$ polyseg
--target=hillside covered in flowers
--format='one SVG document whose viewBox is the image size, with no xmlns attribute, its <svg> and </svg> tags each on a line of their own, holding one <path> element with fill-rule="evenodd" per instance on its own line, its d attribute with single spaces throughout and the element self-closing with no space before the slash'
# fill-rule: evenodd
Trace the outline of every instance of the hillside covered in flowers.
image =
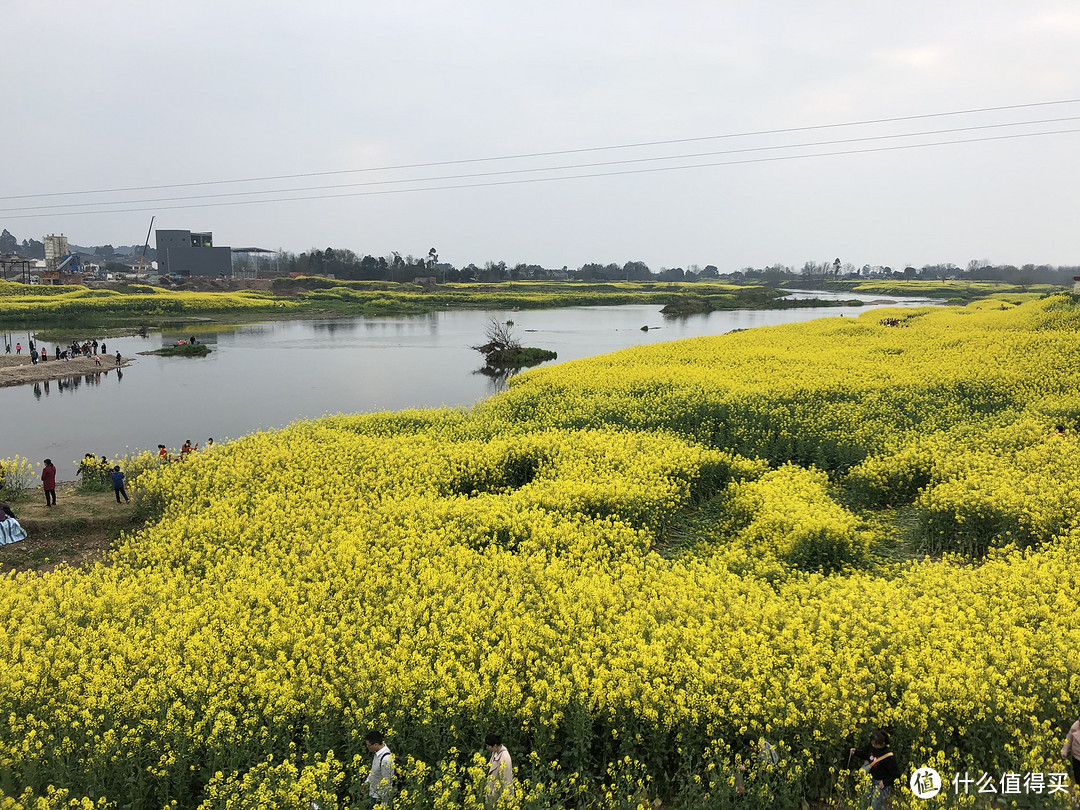
<svg viewBox="0 0 1080 810">
<path fill-rule="evenodd" d="M 1060 740 L 1080 710 L 1080 441 L 1080 305 L 1066 294 L 1016 306 L 989 300 L 965 307 L 883 311 L 645 347 L 533 371 L 476 408 L 331 417 L 254 435 L 137 476 L 132 487 L 149 518 L 145 528 L 123 539 L 106 564 L 0 578 L 0 808 L 81 806 L 219 808 L 359 806 L 370 761 L 363 734 L 381 728 L 400 762 L 396 806 L 483 807 L 485 732 L 500 731 L 513 755 L 522 808 L 633 807 L 658 799 L 667 807 L 798 806 L 862 790 L 845 759 L 877 727 L 889 728 L 904 777 L 922 764 L 950 774 L 1063 771 Z M 777 766 L 755 767 L 743 739 L 767 739 L 782 754 Z M 735 774 L 749 762 L 745 796 L 738 796 Z M 893 809 L 915 801 L 905 788 L 892 797 Z"/>
</svg>

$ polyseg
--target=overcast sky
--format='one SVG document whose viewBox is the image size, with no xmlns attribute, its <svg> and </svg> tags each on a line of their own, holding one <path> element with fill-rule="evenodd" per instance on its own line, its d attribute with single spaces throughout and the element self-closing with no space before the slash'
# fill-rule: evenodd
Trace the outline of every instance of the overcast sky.
<svg viewBox="0 0 1080 810">
<path fill-rule="evenodd" d="M 149 227 L 213 231 L 215 244 L 303 250 L 333 246 L 374 254 L 426 255 L 431 246 L 454 265 L 500 260 L 556 267 L 637 260 L 659 267 L 715 264 L 723 271 L 810 260 L 899 266 L 987 259 L 995 263 L 1080 264 L 1080 132 L 1000 139 L 1079 127 L 1080 103 L 914 119 L 939 113 L 1080 99 L 1080 4 L 1073 0 L 731 2 L 542 0 L 430 2 L 226 0 L 161 3 L 132 0 L 4 0 L 1 224 L 21 239 L 64 232 L 74 244 L 141 244 Z M 307 177 L 70 196 L 14 197 L 283 176 Z M 902 121 L 723 138 L 719 136 L 887 119 Z M 965 144 L 899 149 L 895 146 L 988 138 Z M 611 147 L 684 139 L 700 140 L 616 149 Z M 293 196 L 318 199 L 250 203 Z M 549 156 L 491 160 L 549 152 Z"/>
</svg>

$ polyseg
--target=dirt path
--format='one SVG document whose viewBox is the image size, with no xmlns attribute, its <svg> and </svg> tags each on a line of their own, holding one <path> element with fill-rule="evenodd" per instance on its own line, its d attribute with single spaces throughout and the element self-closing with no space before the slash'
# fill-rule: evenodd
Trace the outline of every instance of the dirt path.
<svg viewBox="0 0 1080 810">
<path fill-rule="evenodd" d="M 114 355 L 101 356 L 100 366 L 92 358 L 80 357 L 65 361 L 52 359 L 34 364 L 24 350 L 24 354 L 0 354 L 0 386 L 10 386 L 65 378 L 73 376 L 104 372 L 125 367 L 132 362 L 131 358 L 122 358 L 118 366 Z"/>
<path fill-rule="evenodd" d="M 132 504 L 116 504 L 113 492 L 82 494 L 75 491 L 76 482 L 57 482 L 57 506 L 46 508 L 41 489 L 31 491 L 26 498 L 10 504 L 28 535 L 27 539 L 0 547 L 0 576 L 15 571 L 48 571 L 61 564 L 86 565 L 102 559 L 120 533 L 138 528 L 138 523 L 133 517 Z"/>
</svg>

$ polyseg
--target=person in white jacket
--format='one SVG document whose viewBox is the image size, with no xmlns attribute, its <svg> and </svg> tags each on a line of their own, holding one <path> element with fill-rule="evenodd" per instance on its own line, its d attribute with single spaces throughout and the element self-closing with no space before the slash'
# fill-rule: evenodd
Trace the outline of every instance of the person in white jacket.
<svg viewBox="0 0 1080 810">
<path fill-rule="evenodd" d="M 365 744 L 369 752 L 373 754 L 372 768 L 367 780 L 370 801 L 373 808 L 389 808 L 392 802 L 394 782 L 394 758 L 381 733 L 376 731 L 370 731 L 365 737 Z"/>
<path fill-rule="evenodd" d="M 490 733 L 485 737 L 485 746 L 490 754 L 486 803 L 488 807 L 494 807 L 501 796 L 505 795 L 509 797 L 514 797 L 513 768 L 511 756 L 503 744 L 501 735 Z"/>
</svg>

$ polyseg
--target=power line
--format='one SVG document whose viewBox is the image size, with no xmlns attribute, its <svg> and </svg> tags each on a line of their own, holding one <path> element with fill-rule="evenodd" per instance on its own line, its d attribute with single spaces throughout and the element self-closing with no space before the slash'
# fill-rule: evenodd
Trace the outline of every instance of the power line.
<svg viewBox="0 0 1080 810">
<path fill-rule="evenodd" d="M 745 137 L 751 137 L 920 120 L 935 118 L 1080 103 L 1080 99 L 1061 100 L 959 110 L 847 122 L 753 131 L 582 148 L 432 162 L 290 174 L 184 183 L 150 185 L 78 191 L 72 191 L 0 196 L 0 200 L 6 200 L 128 192 L 284 180 L 358 173 L 412 169 L 577 154 L 611 150 L 640 148 Z"/>
<path fill-rule="evenodd" d="M 127 200 L 114 200 L 79 203 L 58 203 L 26 207 L 0 208 L 0 212 L 68 209 L 123 204 L 128 205 L 161 202 L 171 202 L 200 199 L 214 199 L 307 191 L 454 180 L 555 171 L 562 171 L 673 160 L 681 160 L 722 155 L 783 150 L 927 136 L 1040 124 L 1057 123 L 1080 120 L 1080 116 L 973 126 L 890 135 L 883 135 L 792 144 L 756 147 L 686 154 L 542 167 L 417 178 L 395 179 L 277 189 L 272 189 Z"/>
<path fill-rule="evenodd" d="M 1076 133 L 1080 132 L 1078 128 L 1036 133 L 1023 133 L 917 144 L 907 144 L 799 155 L 786 155 L 675 166 L 658 167 L 551 177 L 526 178 L 466 184 L 459 184 L 403 189 L 389 189 L 320 195 L 188 204 L 142 208 L 123 208 L 115 210 L 62 212 L 63 217 L 93 214 L 135 213 L 151 210 L 173 210 L 282 202 L 319 200 L 394 194 L 518 185 L 533 183 L 630 175 L 715 167 L 886 152 L 931 147 L 967 144 Z M 45 213 L 10 215 L 9 219 L 32 218 L 57 215 L 51 212 Z"/>
</svg>

